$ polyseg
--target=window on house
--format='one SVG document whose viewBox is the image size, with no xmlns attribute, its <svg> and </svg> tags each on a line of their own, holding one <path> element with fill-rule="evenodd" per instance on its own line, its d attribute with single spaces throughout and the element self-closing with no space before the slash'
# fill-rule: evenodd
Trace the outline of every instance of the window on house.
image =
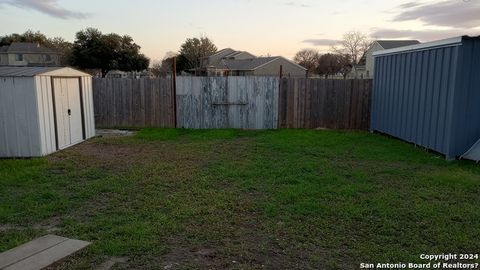
<svg viewBox="0 0 480 270">
<path fill-rule="evenodd" d="M 15 57 L 15 61 L 23 61 L 23 54 L 16 54 Z"/>
<path fill-rule="evenodd" d="M 49 54 L 45 54 L 44 57 L 44 61 L 51 61 L 51 56 Z"/>
</svg>

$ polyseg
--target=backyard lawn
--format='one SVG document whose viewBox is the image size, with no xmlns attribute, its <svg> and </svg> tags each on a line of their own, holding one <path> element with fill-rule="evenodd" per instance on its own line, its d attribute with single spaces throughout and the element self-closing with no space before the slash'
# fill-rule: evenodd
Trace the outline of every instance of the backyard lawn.
<svg viewBox="0 0 480 270">
<path fill-rule="evenodd" d="M 361 263 L 426 262 L 419 259 L 420 254 L 480 252 L 480 165 L 465 161 L 446 162 L 442 157 L 406 143 L 380 135 L 363 132 L 296 130 L 259 131 L 215 130 L 146 129 L 131 137 L 109 137 L 97 138 L 47 157 L 38 159 L 0 160 L 0 252 L 49 233 L 93 242 L 87 249 L 57 265 L 57 269 L 89 269 L 116 262 L 113 269 L 357 269 Z"/>
</svg>

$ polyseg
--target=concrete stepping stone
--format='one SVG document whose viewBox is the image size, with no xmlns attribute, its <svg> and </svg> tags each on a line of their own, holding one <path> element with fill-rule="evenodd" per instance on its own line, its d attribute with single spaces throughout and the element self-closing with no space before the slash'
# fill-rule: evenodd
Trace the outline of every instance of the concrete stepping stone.
<svg viewBox="0 0 480 270">
<path fill-rule="evenodd" d="M 85 241 L 77 240 L 54 235 L 45 235 L 45 236 L 38 238 L 2 253 L 0 253 L 0 269 L 5 270 L 37 270 L 42 269 L 54 263 L 59 261 L 72 254 L 88 246 L 90 243 Z"/>
</svg>

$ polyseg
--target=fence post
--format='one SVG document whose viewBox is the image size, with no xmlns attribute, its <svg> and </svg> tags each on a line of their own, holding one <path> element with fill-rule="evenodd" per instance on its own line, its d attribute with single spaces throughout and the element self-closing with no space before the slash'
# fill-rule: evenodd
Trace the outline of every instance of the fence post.
<svg viewBox="0 0 480 270">
<path fill-rule="evenodd" d="M 280 65 L 279 75 L 278 94 L 278 99 L 277 112 L 277 128 L 278 130 L 281 126 L 282 121 L 281 116 L 281 107 L 282 103 L 281 99 L 282 95 L 281 96 L 282 87 L 281 89 L 283 74 L 283 65 Z"/>
<path fill-rule="evenodd" d="M 176 94 L 176 57 L 173 57 L 172 78 L 173 82 L 172 80 L 173 104 L 173 115 L 174 127 L 177 128 L 177 113 Z"/>
</svg>

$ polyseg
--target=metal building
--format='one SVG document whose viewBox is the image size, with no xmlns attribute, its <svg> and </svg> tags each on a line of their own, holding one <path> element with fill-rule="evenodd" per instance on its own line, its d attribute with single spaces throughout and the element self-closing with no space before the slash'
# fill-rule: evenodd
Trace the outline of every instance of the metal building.
<svg viewBox="0 0 480 270">
<path fill-rule="evenodd" d="M 472 37 L 464 36 L 455 38 L 397 48 L 374 53 L 375 59 L 375 70 L 371 130 L 385 133 L 404 140 L 444 154 L 448 160 L 460 157 L 470 149 L 474 152 L 472 148 L 480 139 L 480 37 Z"/>
<path fill-rule="evenodd" d="M 0 68 L 0 157 L 28 157 L 43 156 L 68 147 L 95 136 L 91 75 L 70 68 L 50 67 L 17 67 L 5 66 Z"/>
</svg>

